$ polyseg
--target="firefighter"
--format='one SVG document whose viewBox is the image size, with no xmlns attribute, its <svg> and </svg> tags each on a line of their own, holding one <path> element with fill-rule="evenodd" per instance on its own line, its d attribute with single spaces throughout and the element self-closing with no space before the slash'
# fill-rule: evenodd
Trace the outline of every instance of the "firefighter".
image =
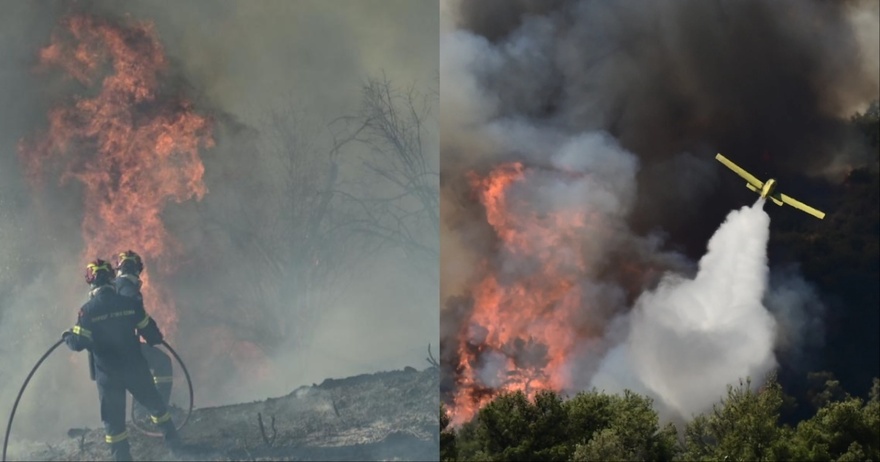
<svg viewBox="0 0 880 462">
<path fill-rule="evenodd" d="M 99 259 L 87 264 L 85 278 L 90 287 L 89 299 L 80 309 L 76 324 L 61 336 L 72 351 L 87 349 L 93 356 L 95 377 L 99 394 L 100 412 L 111 453 L 116 461 L 131 460 L 130 446 L 126 429 L 126 390 L 149 410 L 153 421 L 162 431 L 166 445 L 173 451 L 180 449 L 180 440 L 169 412 L 154 384 L 146 361 L 141 351 L 139 335 L 152 345 L 160 343 L 163 337 L 155 322 L 146 313 L 142 303 L 136 299 L 119 295 L 113 283 L 113 270 L 110 263 Z"/>
<path fill-rule="evenodd" d="M 143 263 L 141 257 L 135 252 L 130 250 L 118 254 L 116 266 L 116 278 L 114 282 L 117 292 L 121 295 L 136 298 L 143 303 L 143 298 L 140 290 L 142 283 L 139 277 L 143 270 Z M 152 372 L 154 382 L 165 404 L 169 406 L 173 380 L 172 360 L 168 355 L 159 349 L 146 343 L 141 343 L 141 350 Z M 143 415 L 147 413 L 143 405 L 135 400 L 135 406 L 138 414 Z"/>
</svg>

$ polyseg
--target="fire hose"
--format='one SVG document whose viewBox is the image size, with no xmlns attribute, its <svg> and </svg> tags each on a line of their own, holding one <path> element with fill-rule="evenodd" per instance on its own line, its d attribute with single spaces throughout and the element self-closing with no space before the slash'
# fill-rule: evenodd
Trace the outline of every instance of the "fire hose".
<svg viewBox="0 0 880 462">
<path fill-rule="evenodd" d="M 35 372 L 48 356 L 64 342 L 64 339 L 58 341 L 47 350 L 37 362 L 26 378 L 19 392 L 9 417 L 3 447 L 2 462 L 6 462 L 7 448 L 13 421 L 16 410 L 24 391 Z M 185 426 L 190 418 L 193 408 L 193 399 L 194 393 L 190 376 L 183 362 L 176 352 L 167 342 L 163 341 L 161 344 L 172 354 L 184 373 L 187 380 L 190 401 L 189 406 L 186 416 L 183 421 L 177 428 L 178 431 Z M 162 436 L 161 433 L 147 431 L 138 426 L 132 417 L 132 425 L 139 431 L 147 436 L 154 437 Z"/>
</svg>

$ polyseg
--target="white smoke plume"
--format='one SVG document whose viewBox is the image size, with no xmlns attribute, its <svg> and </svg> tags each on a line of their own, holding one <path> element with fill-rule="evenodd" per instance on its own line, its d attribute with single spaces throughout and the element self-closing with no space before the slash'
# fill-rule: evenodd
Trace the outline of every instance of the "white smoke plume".
<svg viewBox="0 0 880 462">
<path fill-rule="evenodd" d="M 745 377 L 754 377 L 758 384 L 776 363 L 773 351 L 777 322 L 762 302 L 768 285 L 768 268 L 766 252 L 769 235 L 770 216 L 762 209 L 764 200 L 760 199 L 754 206 L 732 211 L 709 242 L 707 252 L 700 261 L 696 277 L 692 279 L 675 274 L 668 274 L 657 288 L 640 296 L 628 318 L 629 331 L 619 350 L 605 358 L 593 381 L 595 387 L 616 390 L 627 388 L 646 391 L 658 399 L 662 407 L 676 412 L 680 418 L 687 418 L 705 411 L 718 401 L 726 385 Z M 638 382 L 630 383 L 617 379 L 628 374 Z"/>
</svg>

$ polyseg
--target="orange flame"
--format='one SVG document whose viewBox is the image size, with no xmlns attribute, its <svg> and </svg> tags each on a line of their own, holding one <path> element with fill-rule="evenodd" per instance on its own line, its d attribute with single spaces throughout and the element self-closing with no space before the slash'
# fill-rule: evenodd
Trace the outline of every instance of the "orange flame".
<svg viewBox="0 0 880 462">
<path fill-rule="evenodd" d="M 114 261 L 116 252 L 131 249 L 145 257 L 147 270 L 143 276 L 145 306 L 169 338 L 175 333 L 178 316 L 173 300 L 159 282 L 174 271 L 173 260 L 182 250 L 165 227 L 160 214 L 169 201 L 201 200 L 207 191 L 203 180 L 204 168 L 198 150 L 213 147 L 212 125 L 209 119 L 197 113 L 189 102 L 161 93 L 163 79 L 168 63 L 152 23 L 128 21 L 118 24 L 90 16 L 70 16 L 52 36 L 51 43 L 40 52 L 41 68 L 58 68 L 85 88 L 88 96 L 78 96 L 50 111 L 48 130 L 34 140 L 20 143 L 19 153 L 35 186 L 53 165 L 60 165 L 62 184 L 72 178 L 83 185 L 84 212 L 82 230 L 85 245 L 83 260 L 102 258 Z"/>
<path fill-rule="evenodd" d="M 473 303 L 468 326 L 459 335 L 455 390 L 449 410 L 454 426 L 470 420 L 479 409 L 501 392 L 522 391 L 532 398 L 539 390 L 563 390 L 571 385 L 566 363 L 579 339 L 597 335 L 581 322 L 573 322 L 586 303 L 580 282 L 591 270 L 588 262 L 585 235 L 609 232 L 589 209 L 545 211 L 517 195 L 517 187 L 529 181 L 530 175 L 539 173 L 517 162 L 498 166 L 484 177 L 471 173 L 467 177 L 485 210 L 486 219 L 496 235 L 499 246 L 496 250 L 508 265 L 487 261 L 483 263 L 483 276 L 469 292 Z"/>
</svg>

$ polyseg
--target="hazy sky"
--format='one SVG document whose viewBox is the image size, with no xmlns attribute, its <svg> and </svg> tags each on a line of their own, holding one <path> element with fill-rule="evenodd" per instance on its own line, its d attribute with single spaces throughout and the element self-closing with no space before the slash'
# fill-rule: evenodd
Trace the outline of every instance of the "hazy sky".
<svg viewBox="0 0 880 462">
<path fill-rule="evenodd" d="M 225 1 L 171 3 L 159 1 L 138 2 L 128 8 L 139 17 L 154 17 L 171 54 L 181 58 L 185 69 L 193 74 L 208 95 L 225 103 L 227 108 L 237 114 L 273 106 L 284 93 L 308 100 L 333 117 L 359 99 L 358 83 L 368 75 L 375 75 L 383 71 L 394 80 L 401 82 L 433 83 L 437 74 L 439 16 L 436 1 L 391 0 L 307 1 L 271 0 L 257 2 Z"/>
</svg>

